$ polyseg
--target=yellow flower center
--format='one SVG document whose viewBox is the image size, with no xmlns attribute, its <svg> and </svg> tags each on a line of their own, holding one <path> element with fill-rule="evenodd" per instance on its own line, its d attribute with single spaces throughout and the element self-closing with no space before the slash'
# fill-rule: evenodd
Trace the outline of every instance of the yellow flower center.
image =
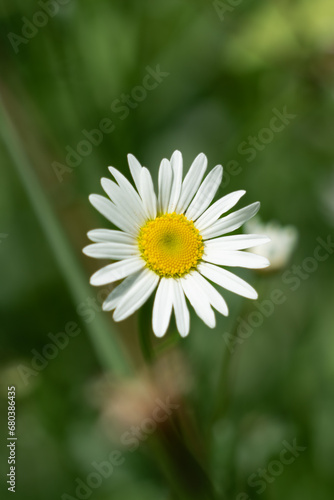
<svg viewBox="0 0 334 500">
<path fill-rule="evenodd" d="M 140 251 L 148 267 L 162 277 L 179 277 L 189 272 L 196 267 L 204 252 L 204 247 L 202 238 L 199 232 L 195 227 L 193 222 L 181 214 L 171 213 L 159 216 L 153 220 L 148 221 L 140 230 L 138 241 Z"/>
</svg>

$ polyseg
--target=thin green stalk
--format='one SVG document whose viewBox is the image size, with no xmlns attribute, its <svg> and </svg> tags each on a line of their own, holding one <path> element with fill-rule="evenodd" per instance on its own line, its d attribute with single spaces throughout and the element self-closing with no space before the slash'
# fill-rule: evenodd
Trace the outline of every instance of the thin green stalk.
<svg viewBox="0 0 334 500">
<path fill-rule="evenodd" d="M 27 195 L 43 230 L 45 237 L 49 244 L 75 304 L 79 304 L 92 295 L 87 279 L 79 264 L 77 259 L 55 214 L 47 197 L 43 191 L 38 179 L 26 154 L 10 117 L 5 108 L 2 98 L 0 98 L 0 135 L 3 140 L 24 187 Z M 104 368 L 112 371 L 115 375 L 122 376 L 131 373 L 131 367 L 112 328 L 103 315 L 97 314 L 92 322 L 85 324 L 97 354 Z"/>
<path fill-rule="evenodd" d="M 179 440 L 176 434 L 167 432 L 166 436 L 162 434 L 151 437 L 149 444 L 159 458 L 159 466 L 166 477 L 178 500 L 215 500 L 216 498 L 214 490 L 210 480 L 197 461 L 189 451 L 182 441 Z"/>
<path fill-rule="evenodd" d="M 233 322 L 234 326 L 229 339 L 230 346 L 226 345 L 224 346 L 224 350 L 222 354 L 221 366 L 217 388 L 215 393 L 219 397 L 214 401 L 214 405 L 212 417 L 213 422 L 220 418 L 227 408 L 228 407 L 231 395 L 231 390 L 229 378 L 230 376 L 230 367 L 234 350 L 233 342 L 236 337 L 238 326 L 236 320 L 238 316 L 242 315 L 244 308 L 247 308 L 247 304 L 244 306 L 244 302 L 240 301 L 240 307 L 237 308 Z"/>
<path fill-rule="evenodd" d="M 153 331 L 152 330 L 152 304 L 150 299 L 142 306 L 138 314 L 138 332 L 140 345 L 142 354 L 146 362 L 150 365 L 154 361 L 155 355 L 152 340 Z"/>
<path fill-rule="evenodd" d="M 240 301 L 240 308 L 237 309 L 234 320 L 234 327 L 231 333 L 231 337 L 229 339 L 230 346 L 225 346 L 222 355 L 221 368 L 216 393 L 219 399 L 214 402 L 213 417 L 213 422 L 220 418 L 227 410 L 231 396 L 230 371 L 231 363 L 233 354 L 237 346 L 233 344 L 237 337 L 238 324 L 236 320 L 239 317 L 244 317 L 249 310 L 253 307 L 250 302 Z M 258 280 L 256 287 L 259 293 L 259 297 L 263 296 L 266 289 L 266 283 L 263 284 L 263 280 Z"/>
<path fill-rule="evenodd" d="M 149 445 L 152 450 L 157 457 L 159 457 L 158 462 L 161 470 L 163 474 L 167 479 L 172 491 L 172 496 L 173 500 L 193 500 L 193 496 L 189 494 L 188 490 L 182 483 L 179 479 L 181 472 L 178 474 L 176 474 L 175 465 L 171 459 L 164 445 L 158 436 L 152 436 Z"/>
</svg>

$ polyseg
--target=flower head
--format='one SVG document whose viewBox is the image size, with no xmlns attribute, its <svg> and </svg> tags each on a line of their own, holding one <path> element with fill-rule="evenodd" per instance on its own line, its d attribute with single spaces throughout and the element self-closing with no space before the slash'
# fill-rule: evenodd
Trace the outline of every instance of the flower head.
<svg viewBox="0 0 334 500">
<path fill-rule="evenodd" d="M 167 330 L 173 308 L 175 313 L 177 327 L 182 337 L 189 333 L 190 320 L 186 297 L 199 317 L 212 329 L 215 325 L 215 317 L 212 307 L 225 316 L 229 314 L 226 301 L 209 281 L 242 296 L 255 300 L 258 294 L 249 284 L 221 266 L 252 268 L 263 268 L 269 265 L 268 258 L 241 251 L 268 242 L 268 237 L 255 234 L 224 236 L 240 227 L 258 212 L 260 203 L 254 203 L 235 212 L 225 215 L 246 192 L 238 191 L 228 194 L 211 205 L 222 179 L 223 168 L 219 164 L 203 179 L 207 166 L 207 157 L 203 154 L 198 155 L 183 180 L 183 162 L 181 152 L 175 151 L 170 161 L 163 158 L 159 169 L 158 184 L 158 196 L 156 196 L 150 172 L 138 162 L 134 156 L 128 155 L 129 166 L 136 189 L 116 168 L 108 167 L 114 179 L 102 178 L 101 183 L 108 198 L 94 194 L 88 198 L 95 208 L 120 230 L 98 229 L 89 232 L 88 236 L 94 243 L 82 249 L 88 256 L 116 261 L 102 268 L 91 277 L 91 284 L 97 286 L 124 280 L 107 296 L 102 308 L 107 311 L 114 310 L 114 321 L 122 321 L 140 308 L 157 287 L 153 309 L 153 330 L 157 337 L 163 336 Z"/>
</svg>

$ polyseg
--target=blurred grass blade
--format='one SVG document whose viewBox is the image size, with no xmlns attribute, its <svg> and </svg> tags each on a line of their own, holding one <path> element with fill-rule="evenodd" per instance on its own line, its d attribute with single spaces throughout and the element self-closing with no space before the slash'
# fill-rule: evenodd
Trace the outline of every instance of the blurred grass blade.
<svg viewBox="0 0 334 500">
<path fill-rule="evenodd" d="M 52 251 L 75 303 L 78 304 L 86 300 L 91 294 L 87 279 L 80 266 L 72 250 L 47 198 L 43 191 L 21 144 L 19 137 L 5 108 L 2 98 L 0 97 L 1 116 L 0 121 L 0 134 L 2 138 L 25 189 L 27 195 L 44 232 L 45 237 L 49 243 Z M 115 375 L 122 376 L 131 373 L 131 367 L 115 334 L 105 317 L 101 314 L 96 316 L 92 322 L 85 325 L 104 369 L 111 370 Z"/>
</svg>

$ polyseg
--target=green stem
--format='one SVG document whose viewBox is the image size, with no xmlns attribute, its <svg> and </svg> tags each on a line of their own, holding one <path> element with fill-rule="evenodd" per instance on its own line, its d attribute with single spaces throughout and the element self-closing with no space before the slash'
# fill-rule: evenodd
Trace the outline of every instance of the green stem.
<svg viewBox="0 0 334 500">
<path fill-rule="evenodd" d="M 1 97 L 0 98 L 0 133 L 29 199 L 56 260 L 75 303 L 78 304 L 85 301 L 92 293 L 86 278 L 55 214 L 46 195 L 43 191 L 31 164 L 24 151 L 21 141 L 7 112 Z M 131 367 L 121 347 L 114 331 L 102 315 L 97 314 L 92 322 L 85 324 L 97 354 L 104 368 L 113 371 L 115 375 L 122 376 L 131 373 Z"/>
<path fill-rule="evenodd" d="M 151 321 L 152 315 L 152 308 L 151 299 L 143 305 L 138 313 L 138 332 L 140 345 L 142 354 L 146 362 L 150 365 L 154 361 L 155 357 L 154 349 L 152 343 L 152 336 L 153 334 Z"/>
<path fill-rule="evenodd" d="M 245 307 L 241 301 L 242 306 L 237 309 L 233 322 L 234 326 L 229 339 L 229 346 L 225 345 L 222 355 L 220 374 L 219 375 L 216 393 L 218 395 L 218 399 L 214 402 L 213 415 L 212 417 L 213 423 L 221 417 L 228 407 L 231 395 L 231 390 L 229 378 L 230 376 L 230 367 L 235 347 L 234 342 L 237 332 L 238 325 L 236 320 L 238 316 L 242 315 L 243 310 Z"/>
<path fill-rule="evenodd" d="M 234 327 L 229 340 L 230 346 L 226 345 L 222 354 L 221 368 L 216 393 L 219 397 L 215 404 L 213 414 L 213 423 L 224 414 L 228 408 L 231 396 L 230 369 L 232 359 L 234 352 L 237 347 L 234 342 L 237 336 L 238 325 L 236 321 L 237 317 L 245 317 L 247 312 L 253 308 L 252 303 L 243 301 L 237 310 L 233 321 Z M 266 289 L 266 282 L 259 278 L 256 288 L 258 291 L 259 297 L 263 296 Z"/>
<path fill-rule="evenodd" d="M 159 464 L 161 471 L 166 478 L 172 490 L 172 500 L 193 500 L 193 498 L 182 483 L 183 482 L 178 480 L 178 475 L 175 471 L 175 465 L 171 459 L 167 451 L 165 446 L 159 437 L 152 436 L 149 445 L 152 450 L 159 459 Z"/>
<path fill-rule="evenodd" d="M 171 486 L 178 499 L 183 500 L 215 500 L 216 496 L 210 480 L 204 470 L 188 449 L 175 433 L 171 427 L 164 435 L 164 432 L 152 437 L 150 444 L 155 450 L 159 459 L 159 464 L 162 471 L 168 479 Z"/>
</svg>

